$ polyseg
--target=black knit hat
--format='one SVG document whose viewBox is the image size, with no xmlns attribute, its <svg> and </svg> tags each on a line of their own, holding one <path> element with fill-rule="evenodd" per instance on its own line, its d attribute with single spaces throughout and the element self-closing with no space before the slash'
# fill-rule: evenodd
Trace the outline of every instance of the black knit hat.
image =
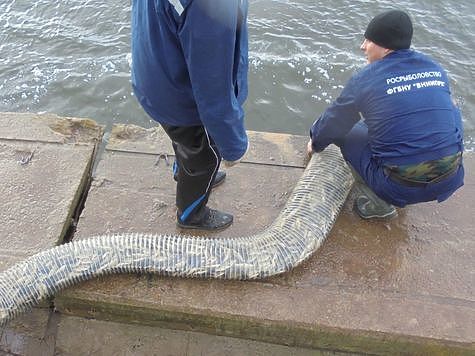
<svg viewBox="0 0 475 356">
<path fill-rule="evenodd" d="M 364 34 L 365 38 L 384 48 L 395 50 L 402 49 L 407 49 L 410 47 L 413 33 L 413 28 L 411 20 L 407 13 L 399 10 L 391 10 L 375 16 L 370 22 Z"/>
</svg>

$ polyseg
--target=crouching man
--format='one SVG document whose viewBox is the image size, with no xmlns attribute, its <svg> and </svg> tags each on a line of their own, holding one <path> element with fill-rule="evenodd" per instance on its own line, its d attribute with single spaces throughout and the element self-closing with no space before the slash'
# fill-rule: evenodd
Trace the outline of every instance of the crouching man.
<svg viewBox="0 0 475 356">
<path fill-rule="evenodd" d="M 354 207 L 359 216 L 365 219 L 376 218 L 391 218 L 397 215 L 396 207 L 403 207 L 409 204 L 436 200 L 441 203 L 463 185 L 464 171 L 462 163 L 463 141 L 463 131 L 460 111 L 452 100 L 447 75 L 440 65 L 424 54 L 410 49 L 413 31 L 412 23 L 407 13 L 397 10 L 391 10 L 378 15 L 372 19 L 366 29 L 361 47 L 367 58 L 367 65 L 351 78 L 336 101 L 316 120 L 310 130 L 309 153 L 321 151 L 333 143 L 339 146 L 345 159 L 351 167 L 361 194 L 356 198 Z"/>
</svg>

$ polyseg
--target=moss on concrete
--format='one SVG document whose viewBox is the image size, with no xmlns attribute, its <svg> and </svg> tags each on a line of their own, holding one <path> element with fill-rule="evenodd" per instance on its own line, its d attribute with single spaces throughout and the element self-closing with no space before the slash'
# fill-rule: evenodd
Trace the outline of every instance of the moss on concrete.
<svg viewBox="0 0 475 356">
<path fill-rule="evenodd" d="M 104 300 L 89 300 L 80 292 L 64 294 L 55 300 L 55 304 L 63 313 L 84 317 L 132 324 L 136 324 L 190 331 L 195 331 L 224 336 L 228 336 L 278 344 L 293 347 L 302 347 L 343 352 L 375 354 L 381 355 L 398 354 L 444 356 L 461 355 L 475 355 L 475 345 L 424 338 L 370 331 L 350 330 L 292 322 L 279 322 L 261 319 L 232 315 L 224 313 L 197 313 L 189 308 L 176 308 L 164 307 L 160 309 L 137 301 L 131 301 L 128 305 L 122 298 L 120 304 L 110 297 Z"/>
</svg>

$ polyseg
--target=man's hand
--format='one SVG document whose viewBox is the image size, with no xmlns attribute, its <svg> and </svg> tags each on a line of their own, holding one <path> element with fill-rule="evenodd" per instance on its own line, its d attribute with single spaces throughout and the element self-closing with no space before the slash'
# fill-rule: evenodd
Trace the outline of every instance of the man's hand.
<svg viewBox="0 0 475 356">
<path fill-rule="evenodd" d="M 224 166 L 227 168 L 229 168 L 239 163 L 240 163 L 241 159 L 233 161 L 229 161 L 223 160 Z"/>
<path fill-rule="evenodd" d="M 307 153 L 309 156 L 312 155 L 313 151 L 312 145 L 312 141 L 311 138 L 308 142 L 307 147 Z"/>
</svg>

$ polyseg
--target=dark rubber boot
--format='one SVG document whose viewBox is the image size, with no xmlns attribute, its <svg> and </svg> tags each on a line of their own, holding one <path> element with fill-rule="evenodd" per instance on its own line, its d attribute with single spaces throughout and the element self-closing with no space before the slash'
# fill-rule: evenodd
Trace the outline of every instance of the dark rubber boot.
<svg viewBox="0 0 475 356">
<path fill-rule="evenodd" d="M 212 184 L 212 188 L 215 188 L 223 183 L 226 177 L 226 172 L 222 171 L 218 171 L 214 179 Z M 175 181 L 177 181 L 178 173 L 176 172 L 173 177 Z"/>
<path fill-rule="evenodd" d="M 184 222 L 180 220 L 179 215 L 177 215 L 177 226 L 183 229 L 190 229 L 210 231 L 217 231 L 225 229 L 233 223 L 233 215 L 216 210 L 205 207 L 204 212 L 200 217 L 190 217 Z"/>
<path fill-rule="evenodd" d="M 383 219 L 388 220 L 398 215 L 396 209 L 393 205 L 392 205 L 385 202 L 380 199 L 376 202 L 372 200 L 366 195 L 360 195 L 355 199 L 354 209 L 359 216 L 364 219 Z"/>
<path fill-rule="evenodd" d="M 212 188 L 215 188 L 223 183 L 226 177 L 226 172 L 222 171 L 218 171 L 214 179 L 212 184 Z"/>
</svg>

